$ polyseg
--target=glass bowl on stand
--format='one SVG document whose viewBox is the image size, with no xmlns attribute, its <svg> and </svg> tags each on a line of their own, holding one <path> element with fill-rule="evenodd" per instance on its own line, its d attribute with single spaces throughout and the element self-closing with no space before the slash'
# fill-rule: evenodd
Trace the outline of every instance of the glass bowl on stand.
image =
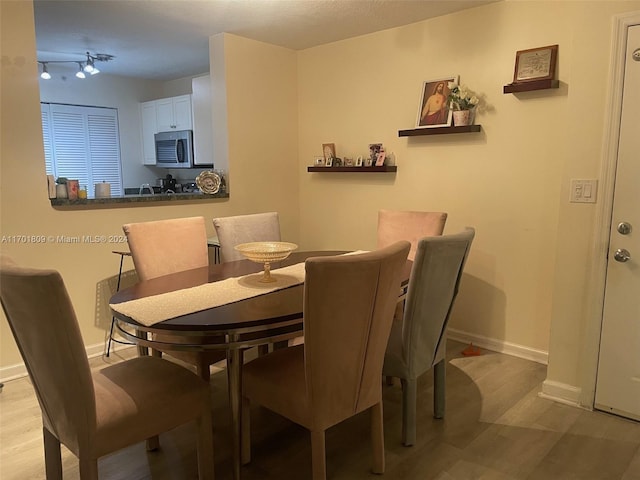
<svg viewBox="0 0 640 480">
<path fill-rule="evenodd" d="M 272 277 L 270 273 L 271 263 L 286 259 L 291 253 L 298 248 L 298 245 L 287 242 L 264 241 L 262 242 L 252 242 L 236 245 L 234 248 L 248 259 L 257 263 L 262 263 L 264 266 L 263 274 L 258 281 L 262 283 L 271 283 L 276 281 L 276 278 Z"/>
</svg>

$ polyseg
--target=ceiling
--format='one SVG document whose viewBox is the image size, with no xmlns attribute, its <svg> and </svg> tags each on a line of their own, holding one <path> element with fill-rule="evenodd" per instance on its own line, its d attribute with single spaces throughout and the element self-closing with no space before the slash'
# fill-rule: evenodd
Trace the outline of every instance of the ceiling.
<svg viewBox="0 0 640 480">
<path fill-rule="evenodd" d="M 499 0 L 169 0 L 34 0 L 37 49 L 39 61 L 63 60 L 86 61 L 86 52 L 93 54 L 109 54 L 115 57 L 112 61 L 96 64 L 104 73 L 165 81 L 202 73 L 209 70 L 208 38 L 212 35 L 225 32 L 276 45 L 298 50 L 420 21 Z M 66 64 L 70 68 L 78 68 L 71 64 Z"/>
</svg>

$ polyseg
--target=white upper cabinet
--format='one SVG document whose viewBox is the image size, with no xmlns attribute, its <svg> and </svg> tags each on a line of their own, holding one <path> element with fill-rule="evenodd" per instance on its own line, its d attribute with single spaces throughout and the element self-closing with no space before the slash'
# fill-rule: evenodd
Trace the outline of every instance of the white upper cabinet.
<svg viewBox="0 0 640 480">
<path fill-rule="evenodd" d="M 156 165 L 155 146 L 154 134 L 158 132 L 157 127 L 156 104 L 155 101 L 141 103 L 140 108 L 141 114 L 143 157 L 143 165 Z"/>
<path fill-rule="evenodd" d="M 178 96 L 140 103 L 141 129 L 143 152 L 143 165 L 156 165 L 155 141 L 154 134 L 162 132 L 184 130 L 192 130 L 193 126 L 192 113 L 192 98 L 190 94 Z"/>
<path fill-rule="evenodd" d="M 158 132 L 162 132 L 180 130 L 191 130 L 193 125 L 192 120 L 192 114 L 191 95 L 182 95 L 180 96 L 167 98 L 154 101 L 156 104 L 156 110 L 157 126 Z"/>
</svg>

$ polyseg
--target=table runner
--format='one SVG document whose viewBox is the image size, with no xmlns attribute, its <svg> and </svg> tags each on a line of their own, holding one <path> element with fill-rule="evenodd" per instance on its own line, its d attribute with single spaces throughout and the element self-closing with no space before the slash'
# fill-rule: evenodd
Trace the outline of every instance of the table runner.
<svg viewBox="0 0 640 480">
<path fill-rule="evenodd" d="M 194 287 L 115 304 L 109 304 L 112 309 L 133 319 L 142 325 L 150 326 L 169 319 L 250 298 L 262 295 L 303 283 L 305 276 L 305 264 L 303 262 L 293 265 L 277 269 L 271 271 L 272 276 L 278 279 L 273 283 L 261 283 L 257 280 L 262 276 L 262 272 L 239 277 L 235 277 Z"/>
</svg>

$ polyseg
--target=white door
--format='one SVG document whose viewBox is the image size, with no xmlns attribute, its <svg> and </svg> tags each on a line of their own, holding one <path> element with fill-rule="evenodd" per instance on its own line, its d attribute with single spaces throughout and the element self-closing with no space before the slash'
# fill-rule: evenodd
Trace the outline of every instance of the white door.
<svg viewBox="0 0 640 480">
<path fill-rule="evenodd" d="M 596 388 L 595 407 L 601 410 L 640 420 L 640 185 L 640 60 L 640 24 L 628 28 L 627 40 L 621 122 L 609 248 L 603 318 Z"/>
</svg>

